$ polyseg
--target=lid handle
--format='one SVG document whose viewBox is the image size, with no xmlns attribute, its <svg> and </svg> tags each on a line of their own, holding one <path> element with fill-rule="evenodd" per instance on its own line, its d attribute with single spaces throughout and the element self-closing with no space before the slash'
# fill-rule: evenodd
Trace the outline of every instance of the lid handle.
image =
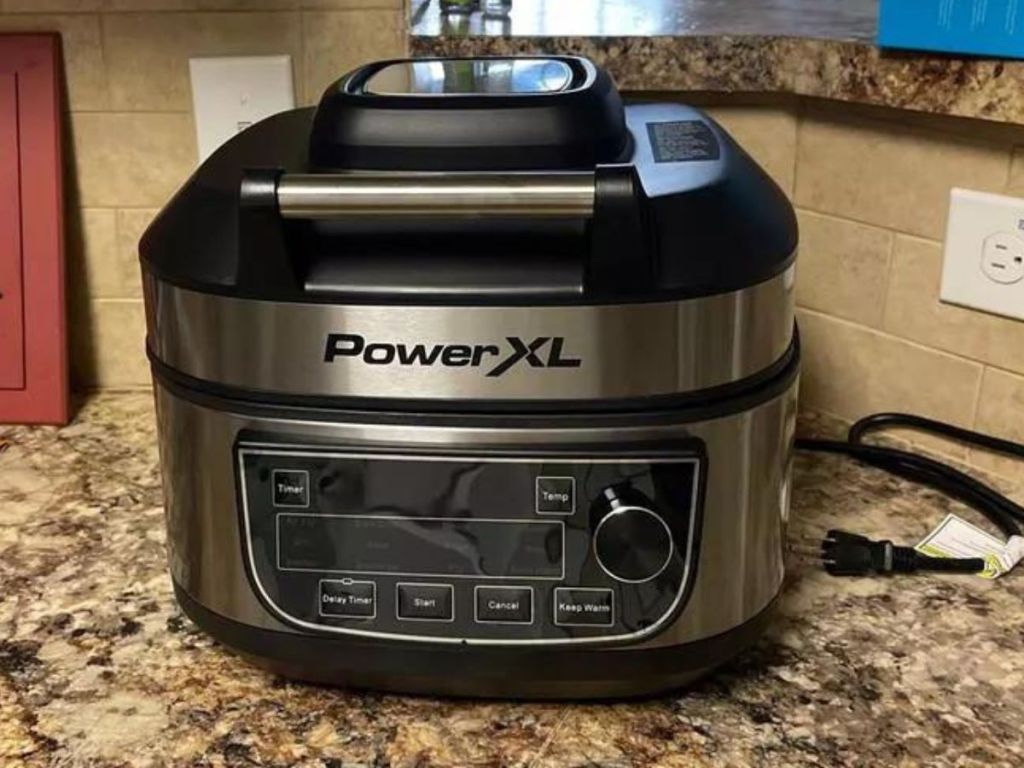
<svg viewBox="0 0 1024 768">
<path fill-rule="evenodd" d="M 302 219 L 325 219 L 374 216 L 450 218 L 455 217 L 488 218 L 591 218 L 595 203 L 595 176 L 593 172 L 499 173 L 377 173 L 353 172 L 338 174 L 282 174 L 277 181 L 276 194 L 279 213 L 283 218 Z"/>
</svg>

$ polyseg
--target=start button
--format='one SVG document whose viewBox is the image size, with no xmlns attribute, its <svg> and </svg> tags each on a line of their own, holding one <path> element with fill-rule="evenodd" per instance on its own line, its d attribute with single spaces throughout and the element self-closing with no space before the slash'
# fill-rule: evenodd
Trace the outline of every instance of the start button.
<svg viewBox="0 0 1024 768">
<path fill-rule="evenodd" d="M 441 621 L 450 622 L 454 620 L 454 588 L 450 585 L 426 583 L 398 583 L 396 587 L 397 597 L 397 618 L 401 620 L 426 621 Z"/>
</svg>

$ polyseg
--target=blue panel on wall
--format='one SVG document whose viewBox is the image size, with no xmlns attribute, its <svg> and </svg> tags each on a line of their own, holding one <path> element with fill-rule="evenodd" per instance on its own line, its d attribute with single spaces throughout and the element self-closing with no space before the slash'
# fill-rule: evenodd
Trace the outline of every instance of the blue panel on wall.
<svg viewBox="0 0 1024 768">
<path fill-rule="evenodd" d="M 883 47 L 905 48 L 1003 57 L 1024 58 L 1024 0 L 881 0 L 878 42 Z"/>
</svg>

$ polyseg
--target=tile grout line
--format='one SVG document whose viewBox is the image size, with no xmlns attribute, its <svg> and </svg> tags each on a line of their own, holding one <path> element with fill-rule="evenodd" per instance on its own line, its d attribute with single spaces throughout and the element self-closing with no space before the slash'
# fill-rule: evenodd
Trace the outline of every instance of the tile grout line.
<svg viewBox="0 0 1024 768">
<path fill-rule="evenodd" d="M 106 25 L 103 12 L 96 12 L 95 16 L 99 37 L 99 43 L 101 64 L 103 76 L 104 100 L 107 106 L 107 111 L 111 110 L 113 106 L 113 94 L 111 86 L 111 76 L 108 59 L 108 45 Z M 69 113 L 73 115 L 75 110 L 71 109 L 69 104 Z M 68 89 L 70 98 L 70 86 Z"/>
<path fill-rule="evenodd" d="M 794 206 L 799 210 L 816 215 L 830 218 L 890 232 L 912 238 L 940 245 L 944 243 L 944 238 L 938 239 L 929 236 L 907 231 L 890 225 L 877 223 L 835 212 L 824 210 L 807 205 L 794 202 Z"/>
<path fill-rule="evenodd" d="M 904 343 L 914 348 L 982 367 L 989 365 L 984 361 L 980 360 L 927 345 L 905 337 L 898 336 L 887 330 L 872 327 L 816 309 L 802 305 L 797 308 L 807 313 L 853 327 L 859 330 L 877 334 L 891 340 Z"/>
<path fill-rule="evenodd" d="M 860 330 L 874 332 L 894 341 L 903 342 L 916 348 L 937 353 L 941 355 L 976 364 L 1002 372 L 1018 378 L 1024 378 L 1024 370 L 1019 370 L 1003 366 L 962 352 L 949 350 L 938 346 L 934 346 L 916 339 L 899 335 L 884 326 L 874 327 L 827 311 L 804 303 L 797 303 L 796 308 L 801 311 L 810 313 L 826 319 L 833 320 L 853 326 Z M 1018 322 L 1007 317 L 1007 322 Z"/>
<path fill-rule="evenodd" d="M 1002 188 L 1003 193 L 1008 193 L 1011 187 L 1013 166 L 1013 161 L 1016 149 L 1016 145 L 1012 143 L 1008 146 L 1006 170 L 1004 181 Z"/>
<path fill-rule="evenodd" d="M 892 292 L 893 275 L 896 270 L 895 266 L 896 258 L 896 247 L 898 235 L 889 231 L 888 261 L 885 278 L 885 289 L 882 302 L 881 315 L 879 318 L 879 327 L 885 330 L 888 326 L 888 316 Z"/>
<path fill-rule="evenodd" d="M 298 20 L 299 44 L 298 61 L 293 68 L 293 85 L 296 107 L 306 104 L 309 98 L 307 91 L 309 87 L 308 76 L 308 66 L 307 13 L 306 9 L 297 6 Z"/>
<path fill-rule="evenodd" d="M 977 429 L 977 422 L 981 404 L 981 398 L 988 367 L 984 365 L 978 379 L 971 409 L 970 422 L 972 428 Z"/>
<path fill-rule="evenodd" d="M 184 116 L 193 114 L 191 109 L 179 110 L 155 110 L 149 109 L 143 110 L 121 109 L 70 109 L 66 111 L 72 118 L 77 115 L 110 115 L 114 116 L 127 115 L 162 116 Z"/>
<path fill-rule="evenodd" d="M 798 101 L 792 110 L 795 118 L 794 145 L 793 160 L 792 178 L 791 201 L 795 209 L 798 207 L 796 203 L 797 195 L 800 151 L 802 131 L 805 115 L 805 111 L 803 103 Z"/>
<path fill-rule="evenodd" d="M 1024 372 L 1022 372 L 1011 369 L 995 364 L 986 362 L 985 366 L 994 372 L 1010 376 L 1014 378 L 1024 379 Z"/>
</svg>

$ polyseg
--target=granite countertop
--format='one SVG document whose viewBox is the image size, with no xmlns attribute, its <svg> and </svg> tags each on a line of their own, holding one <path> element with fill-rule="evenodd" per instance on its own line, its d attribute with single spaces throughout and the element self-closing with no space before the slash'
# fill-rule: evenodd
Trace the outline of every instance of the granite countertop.
<svg viewBox="0 0 1024 768">
<path fill-rule="evenodd" d="M 410 11 L 410 51 L 415 55 L 501 55 L 531 53 L 572 53 L 587 56 L 610 71 L 623 91 L 688 91 L 793 94 L 1024 125 L 1024 62 L 899 51 L 883 51 L 874 45 L 878 0 L 573 0 L 569 2 L 514 0 L 509 18 L 441 16 L 437 0 L 412 0 Z"/>
<path fill-rule="evenodd" d="M 1018 766 L 1024 763 L 1024 571 L 992 583 L 970 575 L 848 580 L 829 577 L 809 562 L 794 560 L 778 620 L 758 646 L 688 691 L 645 701 L 579 705 L 442 700 L 354 692 L 290 683 L 258 670 L 207 639 L 176 609 L 166 570 L 160 484 L 150 395 L 103 395 L 89 400 L 69 428 L 0 428 L 0 764 L 6 766 L 289 765 L 312 766 L 563 766 L 844 765 Z M 811 539 L 838 524 L 904 541 L 915 541 L 953 505 L 941 497 L 837 457 L 800 456 L 795 469 L 792 535 Z M 804 430 L 831 429 L 827 422 L 810 419 Z"/>
</svg>

